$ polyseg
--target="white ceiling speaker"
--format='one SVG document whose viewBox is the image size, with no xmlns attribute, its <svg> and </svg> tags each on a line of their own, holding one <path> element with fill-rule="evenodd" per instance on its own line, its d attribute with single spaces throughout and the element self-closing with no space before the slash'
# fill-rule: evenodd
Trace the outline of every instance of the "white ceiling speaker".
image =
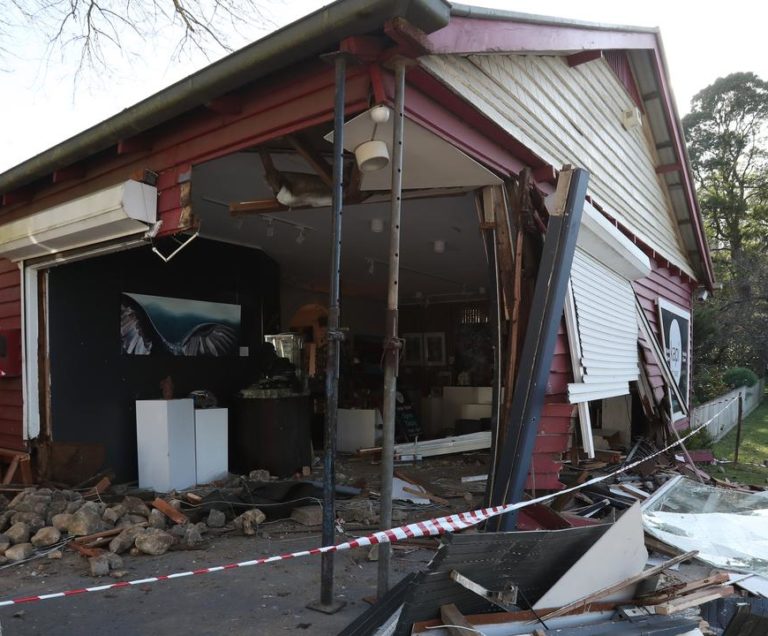
<svg viewBox="0 0 768 636">
<path fill-rule="evenodd" d="M 369 140 L 358 145 L 354 151 L 357 164 L 359 168 L 362 172 L 373 172 L 384 168 L 388 166 L 390 160 L 388 148 L 384 141 L 376 140 Z"/>
<path fill-rule="evenodd" d="M 433 241 L 433 251 L 438 254 L 444 254 L 446 247 L 446 243 L 443 239 L 438 239 Z"/>
<path fill-rule="evenodd" d="M 371 232 L 376 233 L 382 233 L 384 230 L 384 220 L 381 218 L 373 218 L 370 222 L 370 226 Z"/>
</svg>

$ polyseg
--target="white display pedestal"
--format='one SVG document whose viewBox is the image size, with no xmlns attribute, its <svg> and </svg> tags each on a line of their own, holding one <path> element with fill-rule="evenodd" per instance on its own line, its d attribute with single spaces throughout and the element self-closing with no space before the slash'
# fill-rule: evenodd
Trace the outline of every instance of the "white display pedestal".
<svg viewBox="0 0 768 636">
<path fill-rule="evenodd" d="M 377 426 L 381 426 L 381 416 L 378 410 L 372 409 L 338 409 L 337 424 L 337 451 L 342 452 L 355 452 L 361 448 L 368 448 L 377 446 Z"/>
<path fill-rule="evenodd" d="M 198 484 L 205 484 L 228 476 L 228 408 L 212 408 L 210 409 L 198 409 L 194 410 L 195 428 L 196 468 L 196 478 Z"/>
<path fill-rule="evenodd" d="M 141 400 L 136 402 L 137 438 L 139 487 L 165 492 L 193 487 L 196 483 L 195 415 L 193 399 L 180 399 L 178 400 Z"/>
</svg>

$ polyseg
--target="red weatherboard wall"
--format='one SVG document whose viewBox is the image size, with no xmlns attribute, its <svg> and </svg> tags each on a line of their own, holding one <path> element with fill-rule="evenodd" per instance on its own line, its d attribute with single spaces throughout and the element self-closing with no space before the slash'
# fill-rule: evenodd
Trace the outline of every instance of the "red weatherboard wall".
<svg viewBox="0 0 768 636">
<path fill-rule="evenodd" d="M 22 409 L 23 401 L 21 376 L 14 378 L 0 378 L 0 448 L 5 448 L 17 450 L 25 450 L 25 444 L 23 438 L 23 420 Z M 21 329 L 21 309 L 20 298 L 21 294 L 20 273 L 17 265 L 5 259 L 0 259 L 0 329 Z"/>
<path fill-rule="evenodd" d="M 568 450 L 575 420 L 574 405 L 568 404 L 567 386 L 572 380 L 571 360 L 564 323 L 561 321 L 547 387 L 547 393 L 539 424 L 532 463 L 532 469 L 525 487 L 530 490 L 555 490 L 563 487 L 559 479 L 562 462 L 562 454 Z"/>
<path fill-rule="evenodd" d="M 561 324 L 548 383 L 546 401 L 540 422 L 534 453 L 533 468 L 534 476 L 529 476 L 526 488 L 543 490 L 562 488 L 559 478 L 562 454 L 568 450 L 573 427 L 576 423 L 575 407 L 568 403 L 567 386 L 572 380 L 572 367 L 564 325 Z M 657 302 L 660 296 L 688 311 L 692 310 L 692 294 L 697 284 L 667 267 L 652 257 L 651 262 L 652 270 L 649 276 L 634 282 L 633 286 L 657 338 L 660 343 L 659 318 Z M 657 402 L 662 403 L 664 396 L 664 382 L 659 367 L 649 350 L 644 346 L 645 367 Z M 688 427 L 688 418 L 676 421 L 676 427 L 681 429 Z"/>
</svg>

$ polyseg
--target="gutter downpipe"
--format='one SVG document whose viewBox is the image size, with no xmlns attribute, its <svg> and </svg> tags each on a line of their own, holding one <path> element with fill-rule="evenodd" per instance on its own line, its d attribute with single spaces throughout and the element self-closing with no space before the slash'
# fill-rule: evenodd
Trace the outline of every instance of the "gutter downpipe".
<svg viewBox="0 0 768 636">
<path fill-rule="evenodd" d="M 327 343 L 328 348 L 325 381 L 326 405 L 324 435 L 324 449 L 322 546 L 335 545 L 335 462 L 337 442 L 338 398 L 338 384 L 340 365 L 340 348 L 343 335 L 340 329 L 340 264 L 342 236 L 342 212 L 343 200 L 344 132 L 346 58 L 344 53 L 335 54 L 334 154 L 332 200 L 332 235 Z M 329 614 L 334 613 L 344 606 L 345 602 L 334 599 L 333 591 L 334 581 L 334 556 L 331 551 L 321 555 L 321 590 L 319 603 L 310 603 L 309 608 Z"/>
<path fill-rule="evenodd" d="M 395 106 L 392 147 L 390 233 L 388 290 L 386 324 L 386 334 L 384 344 L 383 434 L 380 498 L 380 522 L 382 531 L 392 527 L 392 485 L 394 465 L 394 445 L 397 378 L 400 351 L 402 344 L 398 336 L 398 298 L 402 183 L 404 112 L 405 80 L 406 62 L 398 60 L 395 67 Z M 377 597 L 381 600 L 389 589 L 391 546 L 389 542 L 379 543 Z"/>
</svg>

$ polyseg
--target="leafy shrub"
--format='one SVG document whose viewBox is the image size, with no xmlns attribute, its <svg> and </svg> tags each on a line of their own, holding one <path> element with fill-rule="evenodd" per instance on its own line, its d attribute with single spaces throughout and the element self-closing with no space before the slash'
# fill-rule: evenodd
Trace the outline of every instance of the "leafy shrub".
<svg viewBox="0 0 768 636">
<path fill-rule="evenodd" d="M 702 366 L 696 368 L 693 379 L 693 394 L 694 405 L 701 404 L 717 398 L 722 395 L 728 392 L 730 388 L 723 380 L 723 374 L 721 368 L 713 366 Z"/>
<path fill-rule="evenodd" d="M 690 450 L 708 449 L 712 449 L 714 445 L 714 440 L 706 428 L 704 428 L 686 440 L 685 443 L 686 447 Z M 689 433 L 691 429 L 689 429 L 683 434 L 680 435 L 683 436 Z"/>
<path fill-rule="evenodd" d="M 758 381 L 757 375 L 750 369 L 742 367 L 735 367 L 727 370 L 723 375 L 723 381 L 732 388 L 735 388 L 743 386 L 750 387 L 754 386 Z"/>
</svg>

